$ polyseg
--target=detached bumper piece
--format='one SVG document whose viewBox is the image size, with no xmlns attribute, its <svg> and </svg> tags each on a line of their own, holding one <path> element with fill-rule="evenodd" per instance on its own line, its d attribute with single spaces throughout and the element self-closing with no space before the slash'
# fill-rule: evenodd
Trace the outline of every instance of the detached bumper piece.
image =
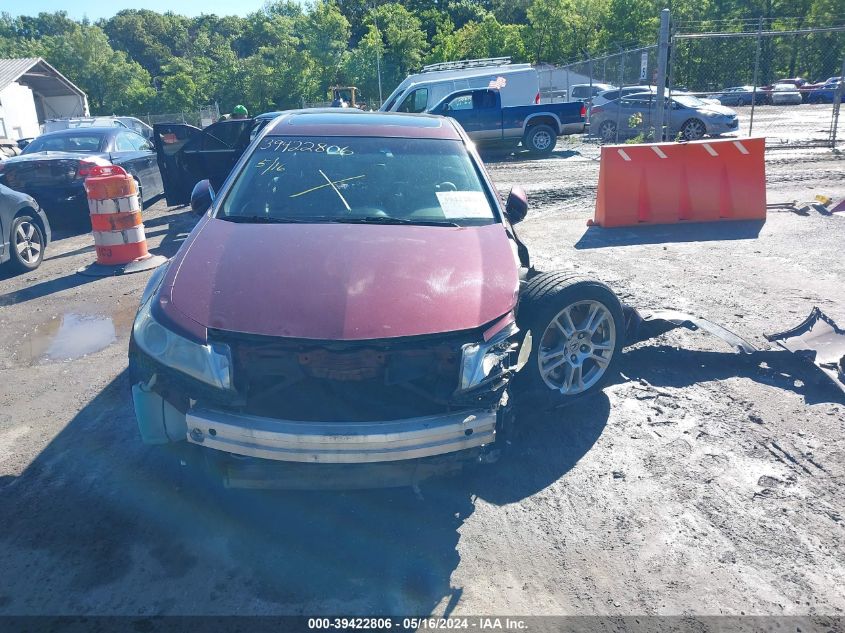
<svg viewBox="0 0 845 633">
<path fill-rule="evenodd" d="M 635 309 L 628 306 L 623 306 L 626 323 L 626 344 L 629 345 L 650 339 L 680 327 L 695 331 L 701 330 L 717 337 L 729 344 L 739 353 L 750 354 L 758 351 L 756 347 L 741 337 L 721 326 L 706 319 L 677 311 L 665 310 L 641 314 Z"/>
<path fill-rule="evenodd" d="M 839 328 L 833 320 L 822 312 L 818 307 L 814 307 L 809 316 L 800 324 L 794 328 L 780 333 L 764 335 L 767 340 L 777 343 L 780 347 L 813 363 L 845 393 L 845 330 Z"/>
<path fill-rule="evenodd" d="M 463 411 L 439 415 L 378 422 L 314 422 L 292 421 L 196 408 L 187 413 L 188 442 L 231 454 L 288 462 L 345 464 L 383 462 L 414 459 L 450 453 L 494 443 L 497 413 L 490 410 Z"/>
</svg>

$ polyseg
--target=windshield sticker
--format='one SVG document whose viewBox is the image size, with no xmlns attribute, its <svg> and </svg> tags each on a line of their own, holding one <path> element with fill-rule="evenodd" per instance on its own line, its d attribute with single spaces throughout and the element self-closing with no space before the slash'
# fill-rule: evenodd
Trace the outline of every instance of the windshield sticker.
<svg viewBox="0 0 845 633">
<path fill-rule="evenodd" d="M 346 146 L 333 145 L 323 142 L 315 143 L 314 141 L 302 140 L 294 140 L 274 138 L 270 137 L 265 139 L 258 149 L 282 152 L 325 153 L 329 155 L 347 156 L 355 153 Z"/>
<path fill-rule="evenodd" d="M 285 165 L 279 161 L 278 157 L 274 157 L 272 161 L 269 159 L 263 159 L 257 162 L 256 167 L 262 176 L 271 172 L 276 173 L 285 172 Z"/>
<path fill-rule="evenodd" d="M 325 188 L 330 187 L 337 191 L 337 186 L 341 184 L 341 188 L 344 187 L 347 182 L 363 178 L 366 176 L 364 175 L 360 175 L 332 181 L 320 169 L 319 172 L 323 178 L 325 178 L 328 182 L 294 194 L 292 194 L 288 197 L 293 198 L 297 197 Z"/>
<path fill-rule="evenodd" d="M 484 193 L 477 191 L 446 191 L 444 192 L 436 192 L 437 199 L 446 218 L 491 218 L 491 213 L 490 206 Z"/>
</svg>

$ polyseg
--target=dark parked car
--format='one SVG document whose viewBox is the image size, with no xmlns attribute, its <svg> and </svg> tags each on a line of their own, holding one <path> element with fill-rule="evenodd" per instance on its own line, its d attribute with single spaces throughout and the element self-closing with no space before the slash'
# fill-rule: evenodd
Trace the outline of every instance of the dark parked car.
<svg viewBox="0 0 845 633">
<path fill-rule="evenodd" d="M 830 78 L 824 83 L 814 87 L 807 93 L 806 99 L 808 103 L 833 103 L 837 91 L 843 83 L 843 79 L 839 76 Z"/>
<path fill-rule="evenodd" d="M 98 165 L 121 165 L 137 181 L 143 202 L 162 194 L 162 182 L 152 145 L 142 136 L 130 130 L 118 127 L 98 128 L 89 128 L 64 130 L 41 135 L 26 146 L 20 155 L 0 163 L 0 178 L 3 184 L 32 196 L 53 219 L 78 219 L 89 212 L 83 182 L 90 169 Z"/>
<path fill-rule="evenodd" d="M 0 185 L 0 239 L 0 264 L 7 262 L 19 271 L 23 272 L 37 268 L 43 260 L 46 247 L 51 238 L 50 224 L 45 214 L 31 197 Z"/>
<path fill-rule="evenodd" d="M 516 187 L 503 205 L 469 137 L 452 119 L 438 116 L 339 110 L 287 112 L 264 126 L 216 194 L 205 181 L 195 188 L 193 207 L 203 215 L 174 258 L 151 277 L 133 326 L 129 350 L 132 391 L 140 435 L 146 443 L 170 445 L 188 463 L 210 464 L 231 486 L 292 485 L 290 462 L 302 462 L 298 476 L 313 475 L 313 486 L 405 485 L 464 463 L 493 462 L 518 421 L 512 410 L 524 400 L 534 409 L 563 404 L 602 387 L 620 355 L 625 326 L 621 303 L 606 285 L 571 273 L 537 273 L 513 228 L 527 213 L 526 195 Z"/>
<path fill-rule="evenodd" d="M 730 106 L 738 106 L 751 105 L 752 101 L 757 104 L 765 104 L 770 102 L 770 97 L 769 92 L 763 90 L 763 88 L 757 88 L 755 93 L 754 86 L 746 85 L 726 88 L 721 92 L 709 96 L 716 99 L 723 105 Z"/>
</svg>

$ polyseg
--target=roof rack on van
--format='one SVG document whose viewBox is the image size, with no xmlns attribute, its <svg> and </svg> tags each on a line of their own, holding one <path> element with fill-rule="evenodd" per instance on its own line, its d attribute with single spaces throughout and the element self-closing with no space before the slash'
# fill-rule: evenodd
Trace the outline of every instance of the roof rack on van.
<svg viewBox="0 0 845 633">
<path fill-rule="evenodd" d="M 478 67 L 506 65 L 511 63 L 511 57 L 498 57 L 494 58 L 486 58 L 466 60 L 461 60 L 449 62 L 444 62 L 427 65 L 422 68 L 422 72 L 450 70 Z"/>
</svg>

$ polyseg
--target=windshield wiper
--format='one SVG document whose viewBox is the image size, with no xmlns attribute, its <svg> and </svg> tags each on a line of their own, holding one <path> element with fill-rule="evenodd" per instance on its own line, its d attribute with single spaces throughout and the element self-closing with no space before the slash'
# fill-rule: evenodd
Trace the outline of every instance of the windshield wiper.
<svg viewBox="0 0 845 633">
<path fill-rule="evenodd" d="M 305 223 L 310 221 L 295 218 L 285 217 L 277 217 L 253 215 L 252 216 L 222 215 L 217 217 L 219 219 L 236 223 Z"/>
<path fill-rule="evenodd" d="M 346 216 L 334 218 L 330 221 L 338 223 L 361 223 L 384 224 L 409 225 L 436 226 L 457 227 L 461 225 L 448 220 L 436 220 L 414 219 L 399 218 L 388 216 L 364 216 L 354 217 Z"/>
</svg>

